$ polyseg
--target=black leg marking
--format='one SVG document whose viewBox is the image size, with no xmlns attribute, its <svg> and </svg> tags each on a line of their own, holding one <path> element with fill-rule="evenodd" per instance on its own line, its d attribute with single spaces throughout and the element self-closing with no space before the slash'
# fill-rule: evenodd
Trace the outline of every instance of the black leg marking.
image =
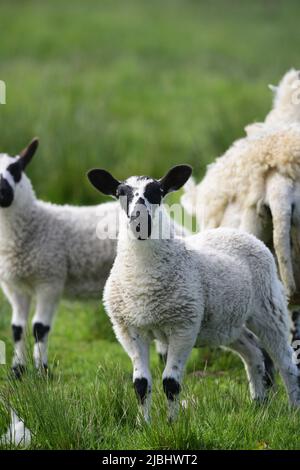
<svg viewBox="0 0 300 470">
<path fill-rule="evenodd" d="M 26 371 L 26 369 L 24 365 L 19 364 L 17 365 L 12 367 L 12 373 L 15 379 L 20 380 Z"/>
<path fill-rule="evenodd" d="M 144 403 L 148 392 L 148 382 L 146 378 L 136 378 L 134 382 L 134 388 L 137 396 L 141 403 L 142 404 Z"/>
<path fill-rule="evenodd" d="M 23 330 L 22 326 L 12 325 L 12 330 L 14 342 L 16 342 L 20 341 L 22 336 Z"/>
<path fill-rule="evenodd" d="M 180 392 L 180 390 L 181 388 L 179 383 L 173 378 L 165 378 L 163 381 L 163 388 L 168 400 L 174 401 Z"/>
<path fill-rule="evenodd" d="M 267 389 L 269 389 L 273 387 L 275 383 L 275 369 L 274 364 L 271 358 L 268 354 L 263 348 L 262 351 L 264 359 L 265 367 L 265 371 L 264 382 Z"/>
<path fill-rule="evenodd" d="M 36 342 L 42 342 L 45 337 L 48 333 L 51 327 L 38 322 L 33 325 L 33 334 Z"/>
</svg>

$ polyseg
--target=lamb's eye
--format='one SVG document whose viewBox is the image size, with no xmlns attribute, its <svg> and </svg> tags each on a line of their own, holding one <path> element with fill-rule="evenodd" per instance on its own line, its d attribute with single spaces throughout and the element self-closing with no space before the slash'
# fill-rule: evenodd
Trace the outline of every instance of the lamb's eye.
<svg viewBox="0 0 300 470">
<path fill-rule="evenodd" d="M 144 193 L 145 198 L 149 201 L 150 204 L 159 204 L 161 203 L 162 195 L 162 191 L 160 186 L 158 182 L 150 182 L 146 187 Z"/>
</svg>

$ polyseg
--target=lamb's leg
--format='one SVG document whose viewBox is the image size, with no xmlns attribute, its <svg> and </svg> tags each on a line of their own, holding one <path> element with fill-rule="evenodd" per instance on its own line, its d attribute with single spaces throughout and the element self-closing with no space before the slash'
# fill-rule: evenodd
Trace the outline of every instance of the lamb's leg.
<svg viewBox="0 0 300 470">
<path fill-rule="evenodd" d="M 242 359 L 244 363 L 249 383 L 251 399 L 261 402 L 266 400 L 268 388 L 272 387 L 272 382 L 269 377 L 265 368 L 265 359 L 264 352 L 260 346 L 257 338 L 251 331 L 246 328 L 244 328 L 242 333 L 238 340 L 228 346 L 228 349 L 230 349 L 237 353 Z"/>
<path fill-rule="evenodd" d="M 291 230 L 293 203 L 293 184 L 291 180 L 276 173 L 268 179 L 267 184 L 266 200 L 268 201 L 272 216 L 273 230 L 273 243 L 275 252 L 278 262 L 280 276 L 289 297 L 295 293 L 296 287 L 293 269 L 291 245 Z"/>
<path fill-rule="evenodd" d="M 179 406 L 179 396 L 182 378 L 186 362 L 195 344 L 197 336 L 197 329 L 195 328 L 194 330 L 182 331 L 177 334 L 173 332 L 169 339 L 167 361 L 163 374 L 163 388 L 168 400 L 169 416 L 169 421 L 173 421 L 177 417 Z"/>
<path fill-rule="evenodd" d="M 12 307 L 12 329 L 14 344 L 14 353 L 12 365 L 12 370 L 16 378 L 20 378 L 25 370 L 25 330 L 28 318 L 30 307 L 30 296 L 14 287 L 5 283 L 1 284 L 4 293 Z"/>
<path fill-rule="evenodd" d="M 293 349 L 289 344 L 286 327 L 287 326 L 276 322 L 276 314 L 273 313 L 273 320 L 271 317 L 272 322 L 268 321 L 265 325 L 262 321 L 263 317 L 250 322 L 249 325 L 252 331 L 254 331 L 278 368 L 286 387 L 291 404 L 298 407 L 300 406 L 300 376 L 298 368 L 295 362 L 295 357 Z"/>
<path fill-rule="evenodd" d="M 48 349 L 48 336 L 52 325 L 53 317 L 61 295 L 61 286 L 49 285 L 43 285 L 38 288 L 36 295 L 37 301 L 35 314 L 32 321 L 33 327 L 33 334 L 35 342 L 34 349 L 34 357 L 35 365 L 38 370 L 48 370 L 48 357 L 47 353 Z"/>
<path fill-rule="evenodd" d="M 152 380 L 149 365 L 149 347 L 150 339 L 142 335 L 141 332 L 134 328 L 127 328 L 114 324 L 114 329 L 119 341 L 131 359 L 133 366 L 133 381 L 134 387 L 142 413 L 146 422 L 150 422 L 151 393 L 152 385 Z"/>
</svg>

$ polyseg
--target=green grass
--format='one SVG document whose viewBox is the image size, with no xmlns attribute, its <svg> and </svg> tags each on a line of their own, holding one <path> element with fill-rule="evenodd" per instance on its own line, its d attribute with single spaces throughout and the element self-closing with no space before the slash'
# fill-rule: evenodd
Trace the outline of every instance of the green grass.
<svg viewBox="0 0 300 470">
<path fill-rule="evenodd" d="M 193 164 L 196 178 L 202 177 L 207 163 L 223 152 L 233 140 L 243 135 L 243 125 L 263 118 L 270 107 L 271 97 L 266 84 L 276 82 L 289 67 L 299 67 L 299 24 L 300 5 L 297 0 L 212 1 L 180 0 L 85 0 L 50 0 L 3 0 L 0 6 L 1 28 L 0 54 L 1 58 L 1 79 L 7 84 L 7 104 L 0 107 L 1 150 L 15 154 L 35 135 L 40 136 L 41 146 L 28 171 L 39 197 L 59 203 L 97 203 L 102 199 L 89 185 L 84 175 L 91 166 L 103 166 L 120 178 L 133 174 L 149 174 L 159 177 L 174 163 L 187 162 Z M 215 449 L 300 448 L 299 432 L 300 418 L 288 408 L 282 385 L 266 407 L 256 408 L 249 400 L 245 375 L 240 361 L 229 353 L 194 351 L 189 362 L 183 394 L 190 404 L 173 426 L 167 425 L 165 417 L 166 408 L 160 380 L 161 371 L 156 355 L 152 353 L 152 367 L 155 372 L 152 427 L 136 427 L 136 403 L 131 384 L 131 364 L 116 340 L 99 300 L 99 306 L 61 303 L 50 344 L 50 358 L 54 379 L 48 383 L 30 373 L 21 384 L 11 384 L 4 367 L 0 367 L 0 391 L 19 411 L 34 434 L 32 448 L 152 448 Z M 10 362 L 12 347 L 10 340 L 10 308 L 1 299 L 0 338 L 7 340 L 8 358 Z M 0 414 L 0 433 L 7 426 L 7 414 L 4 408 Z M 192 374 L 194 370 L 207 370 L 207 378 L 198 378 Z"/>
</svg>

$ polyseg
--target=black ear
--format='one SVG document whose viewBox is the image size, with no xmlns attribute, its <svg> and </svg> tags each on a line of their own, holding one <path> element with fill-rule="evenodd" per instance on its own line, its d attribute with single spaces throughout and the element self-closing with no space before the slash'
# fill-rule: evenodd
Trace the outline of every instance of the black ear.
<svg viewBox="0 0 300 470">
<path fill-rule="evenodd" d="M 39 140 L 36 136 L 29 144 L 26 148 L 21 151 L 19 155 L 20 156 L 19 161 L 22 169 L 23 171 L 31 160 L 37 149 L 39 144 Z"/>
<path fill-rule="evenodd" d="M 106 195 L 115 196 L 116 198 L 117 193 L 117 189 L 120 184 L 120 181 L 116 180 L 110 173 L 105 170 L 101 169 L 93 169 L 88 171 L 87 176 L 89 180 L 94 187 L 101 192 Z"/>
<path fill-rule="evenodd" d="M 165 176 L 159 180 L 164 194 L 165 195 L 170 192 L 175 191 L 181 188 L 186 182 L 192 174 L 192 167 L 189 165 L 178 165 L 171 168 Z"/>
</svg>

